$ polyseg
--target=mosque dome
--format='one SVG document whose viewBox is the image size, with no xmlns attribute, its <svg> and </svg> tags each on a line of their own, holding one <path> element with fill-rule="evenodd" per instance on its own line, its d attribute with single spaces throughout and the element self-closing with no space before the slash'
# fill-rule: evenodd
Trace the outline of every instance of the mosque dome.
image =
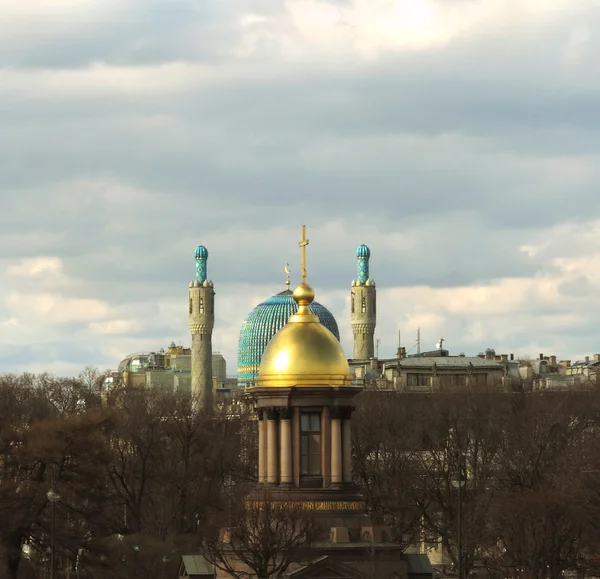
<svg viewBox="0 0 600 579">
<path fill-rule="evenodd" d="M 293 292 L 288 289 L 269 298 L 259 304 L 248 314 L 241 327 L 238 345 L 238 382 L 240 386 L 255 384 L 264 350 L 274 335 L 287 324 L 291 316 L 297 313 L 298 306 L 293 297 Z M 339 341 L 339 332 L 337 323 L 334 317 L 327 308 L 313 300 L 308 307 L 312 313 L 316 315 L 325 328 Z"/>
<path fill-rule="evenodd" d="M 208 251 L 206 247 L 202 245 L 199 245 L 195 250 L 195 259 L 208 259 Z"/>
<path fill-rule="evenodd" d="M 260 365 L 257 381 L 258 387 L 273 387 L 346 386 L 350 384 L 350 375 L 349 366 L 339 340 L 319 321 L 319 317 L 311 312 L 310 307 L 314 299 L 314 290 L 304 282 L 293 291 L 293 298 L 298 306 L 298 312 L 290 317 L 289 321 L 271 340 L 264 351 Z"/>
<path fill-rule="evenodd" d="M 357 247 L 356 254 L 357 258 L 364 258 L 369 259 L 370 257 L 370 250 L 367 245 L 362 244 Z"/>
</svg>

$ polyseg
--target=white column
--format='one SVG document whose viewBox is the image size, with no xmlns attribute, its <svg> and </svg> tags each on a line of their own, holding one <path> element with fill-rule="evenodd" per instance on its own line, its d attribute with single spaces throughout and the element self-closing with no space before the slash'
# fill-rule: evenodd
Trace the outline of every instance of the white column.
<svg viewBox="0 0 600 579">
<path fill-rule="evenodd" d="M 349 415 L 342 420 L 342 435 L 343 455 L 342 459 L 343 465 L 343 483 L 352 483 L 352 451 L 351 428 L 351 424 Z"/>
<path fill-rule="evenodd" d="M 266 467 L 267 461 L 267 431 L 266 433 L 267 422 L 264 415 L 265 411 L 259 408 L 258 412 L 259 416 L 258 429 L 258 475 L 259 483 L 265 483 L 267 480 L 267 471 Z"/>
<path fill-rule="evenodd" d="M 331 483 L 334 485 L 339 485 L 342 481 L 342 438 L 340 409 L 334 406 L 331 410 Z"/>
<path fill-rule="evenodd" d="M 292 448 L 291 425 L 291 409 L 287 408 L 282 408 L 280 411 L 280 470 L 281 468 L 280 479 L 281 484 L 290 485 L 292 484 Z"/>
<path fill-rule="evenodd" d="M 278 481 L 278 462 L 277 458 L 278 442 L 277 430 L 278 424 L 277 418 L 278 416 L 278 411 L 274 408 L 269 408 L 267 411 L 267 449 L 268 453 L 267 458 L 267 482 L 275 485 Z"/>
</svg>

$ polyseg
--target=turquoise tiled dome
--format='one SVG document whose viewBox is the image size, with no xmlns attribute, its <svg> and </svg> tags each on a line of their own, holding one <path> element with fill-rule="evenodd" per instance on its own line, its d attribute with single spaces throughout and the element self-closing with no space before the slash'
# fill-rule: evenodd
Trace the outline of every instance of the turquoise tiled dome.
<svg viewBox="0 0 600 579">
<path fill-rule="evenodd" d="M 268 343 L 277 332 L 286 325 L 290 316 L 296 313 L 298 307 L 292 296 L 292 292 L 289 289 L 271 297 L 259 304 L 248 314 L 241 327 L 238 345 L 238 384 L 243 387 L 254 383 L 258 374 L 261 358 Z M 321 323 L 339 340 L 340 338 L 337 322 L 331 313 L 323 306 L 314 300 L 309 307 L 313 314 L 317 315 Z"/>
<path fill-rule="evenodd" d="M 196 247 L 195 252 L 195 258 L 198 259 L 207 259 L 208 257 L 208 251 L 206 247 L 202 245 L 200 245 Z"/>
<path fill-rule="evenodd" d="M 359 245 L 356 252 L 356 256 L 359 258 L 363 258 L 368 259 L 370 258 L 370 250 L 367 245 L 362 244 L 360 245 Z"/>
</svg>

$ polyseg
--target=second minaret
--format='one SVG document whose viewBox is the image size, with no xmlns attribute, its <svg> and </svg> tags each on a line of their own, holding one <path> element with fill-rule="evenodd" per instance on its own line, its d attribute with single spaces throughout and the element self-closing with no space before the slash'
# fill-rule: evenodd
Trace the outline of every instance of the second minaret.
<svg viewBox="0 0 600 579">
<path fill-rule="evenodd" d="M 374 336 L 376 324 L 376 289 L 374 280 L 369 278 L 369 269 L 370 249 L 365 245 L 360 245 L 357 249 L 357 280 L 352 280 L 351 291 L 351 323 L 354 337 L 353 360 L 367 360 L 373 358 L 375 354 L 374 345 Z"/>
<path fill-rule="evenodd" d="M 191 391 L 194 398 L 206 408 L 211 408 L 213 399 L 212 359 L 212 333 L 214 326 L 214 290 L 213 283 L 207 279 L 207 268 L 208 250 L 201 245 L 195 249 L 196 269 L 196 275 L 189 287 L 189 326 L 191 334 Z"/>
</svg>

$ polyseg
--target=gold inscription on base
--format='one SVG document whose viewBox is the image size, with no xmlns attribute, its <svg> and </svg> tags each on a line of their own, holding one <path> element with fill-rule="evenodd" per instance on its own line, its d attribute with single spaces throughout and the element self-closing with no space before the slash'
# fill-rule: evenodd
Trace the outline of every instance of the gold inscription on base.
<svg viewBox="0 0 600 579">
<path fill-rule="evenodd" d="M 270 503 L 273 507 L 278 508 L 283 510 L 288 509 L 300 508 L 304 510 L 329 511 L 348 511 L 365 510 L 364 504 L 359 501 L 271 501 Z M 247 501 L 247 506 L 251 508 L 256 508 L 260 509 L 264 505 L 263 501 Z"/>
</svg>

